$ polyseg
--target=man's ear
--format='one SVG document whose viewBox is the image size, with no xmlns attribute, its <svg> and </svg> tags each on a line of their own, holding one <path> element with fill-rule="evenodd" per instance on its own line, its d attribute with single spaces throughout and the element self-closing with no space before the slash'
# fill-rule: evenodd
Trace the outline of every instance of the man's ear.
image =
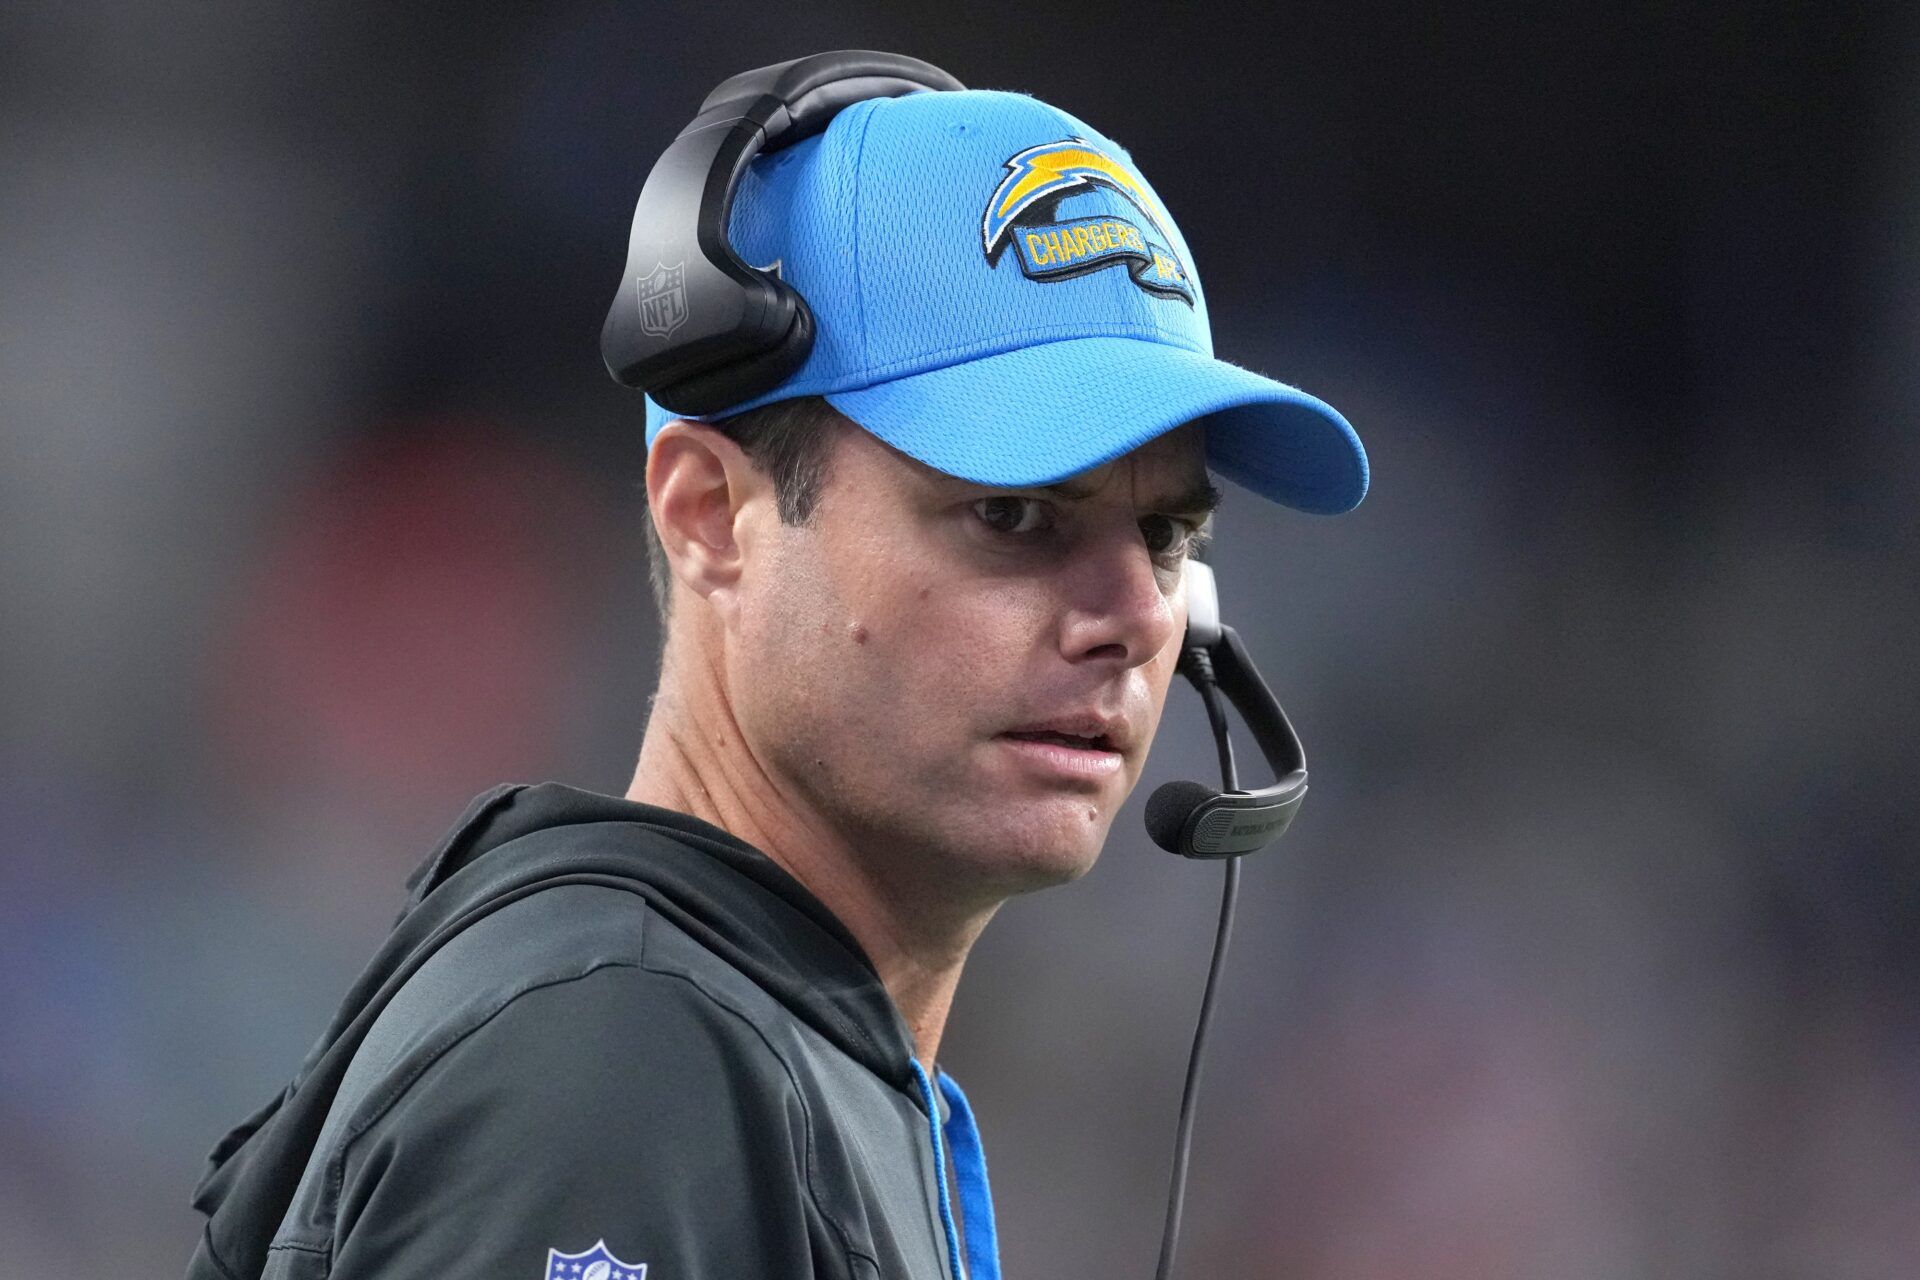
<svg viewBox="0 0 1920 1280">
<path fill-rule="evenodd" d="M 742 571 L 741 511 L 770 486 L 734 441 L 710 425 L 674 419 L 663 426 L 650 447 L 646 475 L 649 510 L 675 578 L 709 600 L 734 588 Z"/>
</svg>

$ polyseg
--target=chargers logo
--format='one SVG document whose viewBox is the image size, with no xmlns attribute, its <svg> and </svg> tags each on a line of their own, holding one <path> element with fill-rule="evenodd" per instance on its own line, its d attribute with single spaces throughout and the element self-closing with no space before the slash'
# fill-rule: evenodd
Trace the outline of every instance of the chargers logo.
<svg viewBox="0 0 1920 1280">
<path fill-rule="evenodd" d="M 1193 287 L 1184 267 L 1172 249 L 1171 221 L 1148 188 L 1132 171 L 1082 138 L 1069 138 L 1026 149 L 1004 162 L 1008 172 L 987 203 L 981 226 L 983 250 L 992 265 L 1010 243 L 1025 275 L 1041 282 L 1066 279 L 1114 265 L 1124 265 L 1134 283 L 1150 293 L 1193 303 Z M 1051 211 L 1064 196 L 1096 187 L 1112 190 L 1138 209 L 1157 236 L 1121 216 L 1097 216 L 1048 221 Z"/>
</svg>

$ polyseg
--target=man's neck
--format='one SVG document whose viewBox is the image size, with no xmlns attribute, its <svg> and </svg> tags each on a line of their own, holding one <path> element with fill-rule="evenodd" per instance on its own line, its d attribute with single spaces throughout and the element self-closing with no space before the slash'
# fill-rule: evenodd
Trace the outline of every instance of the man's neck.
<svg viewBox="0 0 1920 1280">
<path fill-rule="evenodd" d="M 715 825 L 764 852 L 819 899 L 852 934 L 870 960 L 913 1035 L 916 1057 L 931 1071 L 967 954 L 995 908 L 943 903 L 883 876 L 850 840 L 764 770 L 749 750 L 715 682 L 701 681 L 692 689 L 663 675 L 627 799 L 686 813 Z"/>
</svg>

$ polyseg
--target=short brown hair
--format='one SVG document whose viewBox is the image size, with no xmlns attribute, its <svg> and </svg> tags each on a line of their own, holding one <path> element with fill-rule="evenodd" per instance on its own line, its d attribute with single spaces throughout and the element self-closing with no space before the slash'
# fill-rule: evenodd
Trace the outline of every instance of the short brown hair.
<svg viewBox="0 0 1920 1280">
<path fill-rule="evenodd" d="M 714 422 L 738 445 L 757 469 L 771 479 L 782 524 L 803 525 L 810 520 L 827 477 L 834 439 L 846 420 L 821 396 L 808 396 L 779 401 Z M 649 511 L 645 523 L 651 585 L 663 632 L 670 618 L 672 574 L 664 549 Z"/>
</svg>

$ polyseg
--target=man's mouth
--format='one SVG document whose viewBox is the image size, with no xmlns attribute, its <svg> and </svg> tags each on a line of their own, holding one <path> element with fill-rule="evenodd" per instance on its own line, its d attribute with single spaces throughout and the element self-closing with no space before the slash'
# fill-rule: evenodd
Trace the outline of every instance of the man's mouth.
<svg viewBox="0 0 1920 1280">
<path fill-rule="evenodd" d="M 1017 731 L 1007 733 L 1002 736 L 1019 740 L 1051 743 L 1075 749 L 1095 751 L 1112 751 L 1113 749 L 1105 735 L 1086 737 L 1054 731 Z"/>
<path fill-rule="evenodd" d="M 1024 768 L 1055 781 L 1064 781 L 1080 786 L 1105 786 L 1123 773 L 1133 740 L 1132 724 L 1122 714 L 1090 706 L 1040 713 L 1023 725 L 1001 732 L 998 739 L 1006 741 L 1013 756 L 1022 762 Z"/>
</svg>

